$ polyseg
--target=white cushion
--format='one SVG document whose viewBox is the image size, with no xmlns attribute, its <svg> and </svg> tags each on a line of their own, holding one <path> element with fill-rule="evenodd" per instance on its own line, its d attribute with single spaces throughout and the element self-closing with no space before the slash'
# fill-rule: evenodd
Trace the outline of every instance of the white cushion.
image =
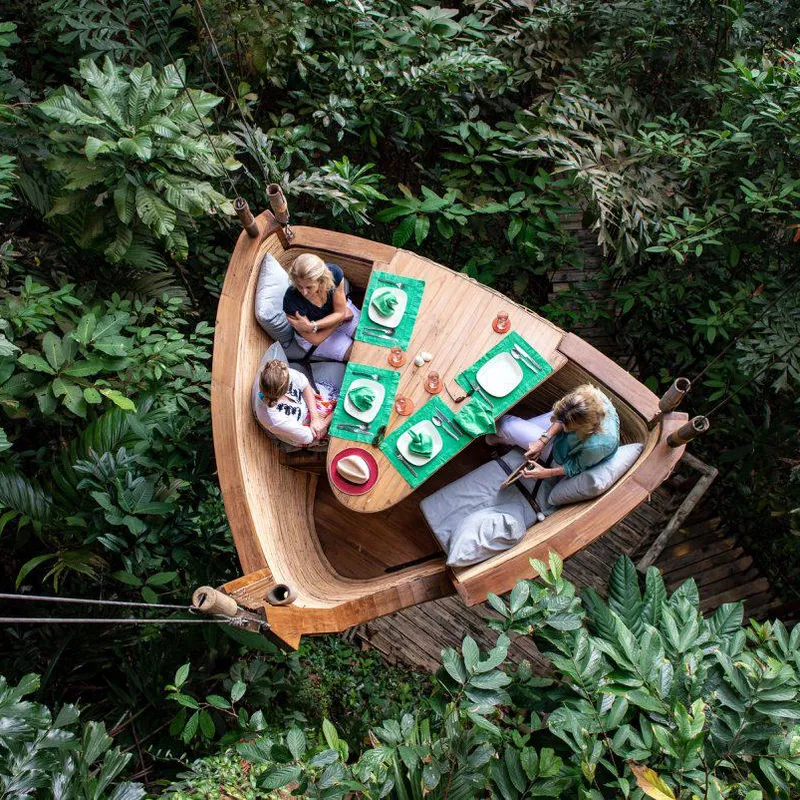
<svg viewBox="0 0 800 800">
<path fill-rule="evenodd" d="M 637 460 L 643 449 L 643 444 L 636 443 L 619 447 L 615 453 L 596 465 L 573 477 L 559 480 L 549 494 L 548 502 L 552 505 L 556 506 L 580 502 L 597 497 L 609 489 Z"/>
<path fill-rule="evenodd" d="M 259 324 L 273 340 L 287 347 L 293 342 L 294 332 L 283 310 L 283 302 L 284 296 L 290 284 L 287 273 L 276 259 L 270 254 L 266 254 L 262 260 L 255 297 L 255 314 Z"/>
<path fill-rule="evenodd" d="M 506 504 L 500 506 L 479 510 L 465 517 L 457 527 L 451 539 L 447 565 L 453 567 L 464 567 L 479 563 L 496 554 L 512 547 L 523 538 L 526 532 L 525 521 L 519 504 Z"/>
</svg>

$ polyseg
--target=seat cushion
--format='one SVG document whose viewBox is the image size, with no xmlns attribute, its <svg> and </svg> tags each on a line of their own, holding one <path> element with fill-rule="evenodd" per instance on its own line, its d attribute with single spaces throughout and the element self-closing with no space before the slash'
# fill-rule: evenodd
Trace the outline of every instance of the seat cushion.
<svg viewBox="0 0 800 800">
<path fill-rule="evenodd" d="M 288 348 L 294 341 L 294 331 L 289 323 L 283 310 L 283 299 L 289 284 L 288 274 L 274 257 L 270 254 L 265 254 L 261 264 L 255 297 L 255 313 L 258 323 L 272 339 Z"/>
<path fill-rule="evenodd" d="M 523 538 L 527 530 L 524 518 L 524 509 L 520 503 L 516 502 L 503 505 L 490 507 L 473 512 L 463 519 L 453 533 L 448 554 L 447 565 L 453 567 L 467 567 L 481 562 L 512 547 Z"/>
<path fill-rule="evenodd" d="M 536 516 L 530 504 L 514 485 L 500 489 L 508 474 L 496 461 L 491 461 L 425 498 L 420 504 L 420 508 L 431 530 L 444 551 L 449 554 L 456 541 L 456 532 L 464 532 L 468 526 L 462 526 L 465 520 L 476 512 L 503 508 L 507 514 L 509 506 L 518 509 L 524 531 L 536 523 Z M 546 516 L 554 509 L 545 503 L 549 488 L 544 481 L 537 491 L 537 501 Z M 522 452 L 516 449 L 502 457 L 509 469 L 513 470 L 523 462 Z M 535 481 L 524 480 L 523 484 L 530 491 L 534 489 Z M 459 543 L 460 552 L 466 552 L 468 545 L 466 541 Z M 494 550 L 483 556 L 488 557 L 498 551 Z"/>
<path fill-rule="evenodd" d="M 573 477 L 560 479 L 555 485 L 549 495 L 548 502 L 554 506 L 560 506 L 592 499 L 602 494 L 621 478 L 636 461 L 643 450 L 643 444 L 637 443 L 619 447 L 615 453 L 596 465 Z"/>
</svg>

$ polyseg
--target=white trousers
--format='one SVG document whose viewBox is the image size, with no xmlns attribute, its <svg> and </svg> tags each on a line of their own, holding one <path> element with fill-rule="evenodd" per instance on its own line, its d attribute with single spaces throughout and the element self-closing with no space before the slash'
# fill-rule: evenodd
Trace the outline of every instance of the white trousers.
<svg viewBox="0 0 800 800">
<path fill-rule="evenodd" d="M 552 411 L 547 412 L 527 420 L 513 415 L 505 415 L 497 421 L 497 434 L 498 443 L 517 446 L 524 450 L 528 449 L 529 445 L 547 431 L 551 424 Z M 552 448 L 552 439 L 546 446 L 538 459 L 543 460 L 547 458 Z"/>
</svg>

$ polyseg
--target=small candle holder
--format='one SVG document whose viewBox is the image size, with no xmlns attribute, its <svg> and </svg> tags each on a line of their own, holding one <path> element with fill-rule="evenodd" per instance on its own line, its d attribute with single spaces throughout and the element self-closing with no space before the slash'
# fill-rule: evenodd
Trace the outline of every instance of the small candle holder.
<svg viewBox="0 0 800 800">
<path fill-rule="evenodd" d="M 414 404 L 411 399 L 404 395 L 397 395 L 394 405 L 394 408 L 398 415 L 404 416 L 408 416 L 412 414 L 414 410 Z"/>
<path fill-rule="evenodd" d="M 401 348 L 397 346 L 392 347 L 388 356 L 388 362 L 392 367 L 399 368 L 405 364 L 405 355 Z"/>
<path fill-rule="evenodd" d="M 511 328 L 511 324 L 508 312 L 504 311 L 497 312 L 497 314 L 495 319 L 492 324 L 493 330 L 498 333 L 507 333 Z"/>
<path fill-rule="evenodd" d="M 432 370 L 427 375 L 425 383 L 425 389 L 430 395 L 439 394 L 442 390 L 442 382 L 438 372 Z"/>
</svg>

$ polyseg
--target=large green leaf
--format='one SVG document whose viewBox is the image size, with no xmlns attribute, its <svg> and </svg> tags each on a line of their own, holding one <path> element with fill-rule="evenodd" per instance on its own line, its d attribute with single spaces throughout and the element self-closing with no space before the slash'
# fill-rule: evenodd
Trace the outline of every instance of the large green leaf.
<svg viewBox="0 0 800 800">
<path fill-rule="evenodd" d="M 0 507 L 7 508 L 39 522 L 45 522 L 51 517 L 52 500 L 42 489 L 21 473 L 9 470 L 0 470 Z"/>
<path fill-rule="evenodd" d="M 136 188 L 136 210 L 145 225 L 153 230 L 160 236 L 166 236 L 174 229 L 176 222 L 176 213 L 157 194 L 142 186 Z"/>
<path fill-rule="evenodd" d="M 642 599 L 638 581 L 638 573 L 634 564 L 627 556 L 622 556 L 617 560 L 612 569 L 609 585 L 608 604 L 610 609 L 616 613 L 622 621 L 635 635 L 639 635 L 643 630 L 642 609 Z"/>
<path fill-rule="evenodd" d="M 132 70 L 128 76 L 129 84 L 127 115 L 129 124 L 136 127 L 145 114 L 151 94 L 156 87 L 156 81 L 153 76 L 151 64 L 147 63 Z"/>
</svg>

